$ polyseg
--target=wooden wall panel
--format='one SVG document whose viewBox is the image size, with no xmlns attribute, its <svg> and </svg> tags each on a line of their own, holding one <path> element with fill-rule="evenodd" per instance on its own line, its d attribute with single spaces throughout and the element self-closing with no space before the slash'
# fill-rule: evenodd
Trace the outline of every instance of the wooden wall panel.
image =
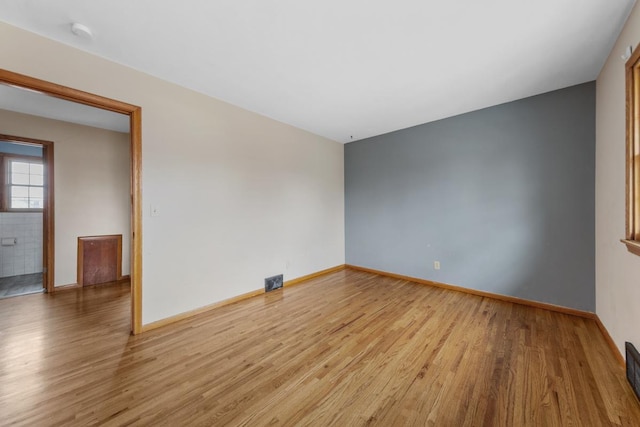
<svg viewBox="0 0 640 427">
<path fill-rule="evenodd" d="M 102 236 L 87 236 L 78 238 L 78 268 L 77 281 L 80 286 L 93 285 L 114 282 L 122 278 L 122 235 L 106 235 Z"/>
</svg>

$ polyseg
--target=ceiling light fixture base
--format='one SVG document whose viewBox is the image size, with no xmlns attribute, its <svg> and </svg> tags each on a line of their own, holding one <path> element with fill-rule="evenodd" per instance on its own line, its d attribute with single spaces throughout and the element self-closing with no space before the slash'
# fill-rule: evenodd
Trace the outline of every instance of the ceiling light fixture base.
<svg viewBox="0 0 640 427">
<path fill-rule="evenodd" d="M 78 23 L 72 23 L 71 26 L 71 32 L 75 35 L 81 38 L 86 39 L 92 39 L 93 37 L 92 31 L 86 26 L 82 24 Z"/>
</svg>

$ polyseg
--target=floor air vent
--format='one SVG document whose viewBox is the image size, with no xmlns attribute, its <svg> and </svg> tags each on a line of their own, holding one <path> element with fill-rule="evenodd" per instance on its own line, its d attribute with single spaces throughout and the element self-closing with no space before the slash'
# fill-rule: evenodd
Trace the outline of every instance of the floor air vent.
<svg viewBox="0 0 640 427">
<path fill-rule="evenodd" d="M 639 400 L 640 398 L 640 355 L 634 346 L 629 342 L 625 342 L 626 354 L 626 368 L 627 378 Z"/>
<path fill-rule="evenodd" d="M 265 292 L 269 292 L 273 290 L 278 289 L 283 287 L 283 275 L 281 274 L 279 275 L 274 276 L 267 278 L 265 278 Z"/>
</svg>

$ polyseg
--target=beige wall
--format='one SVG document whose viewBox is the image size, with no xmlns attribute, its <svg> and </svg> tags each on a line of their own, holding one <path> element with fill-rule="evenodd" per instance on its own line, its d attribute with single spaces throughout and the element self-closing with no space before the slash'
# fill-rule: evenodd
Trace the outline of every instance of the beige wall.
<svg viewBox="0 0 640 427">
<path fill-rule="evenodd" d="M 261 288 L 264 278 L 282 272 L 287 280 L 344 263 L 344 212 L 343 145 L 250 112 L 0 22 L 0 68 L 6 69 L 134 104 L 142 107 L 143 265 L 143 320 L 144 324 Z M 150 217 L 151 206 L 157 206 L 160 213 L 158 217 Z"/>
<path fill-rule="evenodd" d="M 619 239 L 624 238 L 625 228 L 625 75 L 624 71 L 625 61 L 620 58 L 626 46 L 631 45 L 635 48 L 640 41 L 640 6 L 636 5 L 628 20 L 596 82 L 596 311 L 622 352 L 625 340 L 640 345 L 640 257 L 629 253 Z"/>
<path fill-rule="evenodd" d="M 76 284 L 77 252 L 77 240 L 78 236 L 113 234 L 123 234 L 123 275 L 130 274 L 130 204 L 129 200 L 130 184 L 129 135 L 121 133 L 18 113 L 0 110 L 0 128 L 3 134 L 54 141 L 55 251 L 55 286 Z"/>
</svg>

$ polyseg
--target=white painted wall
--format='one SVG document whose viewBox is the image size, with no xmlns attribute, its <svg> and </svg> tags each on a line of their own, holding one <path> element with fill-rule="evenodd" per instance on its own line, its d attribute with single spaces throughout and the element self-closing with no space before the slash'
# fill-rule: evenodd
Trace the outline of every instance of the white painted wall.
<svg viewBox="0 0 640 427">
<path fill-rule="evenodd" d="M 59 286 L 77 283 L 77 238 L 83 236 L 113 234 L 123 234 L 123 250 L 122 275 L 128 275 L 130 270 L 130 172 L 129 135 L 121 133 L 13 112 L 0 109 L 0 128 L 4 134 L 54 141 L 55 239 L 55 276 L 54 285 Z"/>
<path fill-rule="evenodd" d="M 143 203 L 143 324 L 148 323 L 260 288 L 265 277 L 282 272 L 288 280 L 344 263 L 344 214 L 343 145 L 289 126 L 25 31 L 0 22 L 0 40 L 12 40 L 0 45 L 0 68 L 6 69 L 134 104 L 142 107 Z M 159 207 L 160 217 L 150 217 L 151 205 Z"/>
<path fill-rule="evenodd" d="M 596 82 L 596 311 L 622 353 L 625 341 L 630 341 L 640 347 L 640 257 L 629 253 L 619 240 L 625 236 L 625 61 L 620 58 L 626 46 L 631 45 L 635 48 L 640 41 L 640 7 L 636 4 Z"/>
</svg>

